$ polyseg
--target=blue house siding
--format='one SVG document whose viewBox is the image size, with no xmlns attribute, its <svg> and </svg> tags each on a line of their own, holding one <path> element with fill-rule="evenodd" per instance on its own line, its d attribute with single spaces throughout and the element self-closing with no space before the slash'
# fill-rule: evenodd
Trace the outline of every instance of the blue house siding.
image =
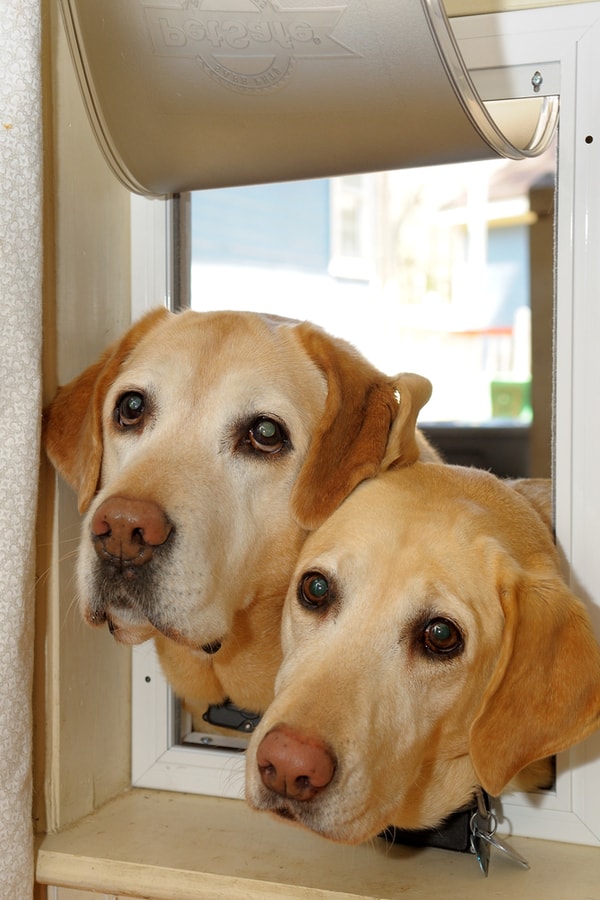
<svg viewBox="0 0 600 900">
<path fill-rule="evenodd" d="M 234 264 L 293 269 L 311 273 L 327 273 L 330 255 L 329 181 L 316 180 L 202 191 L 192 194 L 192 263 Z"/>
<path fill-rule="evenodd" d="M 529 306 L 530 301 L 529 290 L 529 230 L 527 225 L 517 225 L 508 227 L 489 229 L 488 236 L 487 276 L 486 294 L 489 305 L 489 327 L 511 327 L 514 323 L 515 312 L 520 307 Z"/>
</svg>

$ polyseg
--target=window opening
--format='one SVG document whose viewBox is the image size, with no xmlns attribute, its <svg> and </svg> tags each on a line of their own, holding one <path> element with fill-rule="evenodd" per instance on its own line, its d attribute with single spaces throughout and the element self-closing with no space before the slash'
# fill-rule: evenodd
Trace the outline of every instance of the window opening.
<svg viewBox="0 0 600 900">
<path fill-rule="evenodd" d="M 537 219 L 528 202 L 530 189 L 539 178 L 555 176 L 554 148 L 538 159 L 516 162 L 497 160 L 301 182 L 204 191 L 191 194 L 191 307 L 197 309 L 240 308 L 312 320 L 334 334 L 347 339 L 388 375 L 408 369 L 428 376 L 434 385 L 433 395 L 422 415 L 423 421 L 440 423 L 528 425 L 531 421 L 531 342 L 529 228 Z"/>
<path fill-rule="evenodd" d="M 424 415 L 447 458 L 465 453 L 463 426 L 477 425 L 476 447 L 467 461 L 486 467 L 486 457 L 476 458 L 483 439 L 481 423 L 519 429 L 532 423 L 531 386 L 530 228 L 538 219 L 529 202 L 532 189 L 541 182 L 555 183 L 555 148 L 542 157 L 518 163 L 500 160 L 300 182 L 198 192 L 180 201 L 173 214 L 179 246 L 191 248 L 183 256 L 190 269 L 190 304 L 194 309 L 239 308 L 309 319 L 351 342 L 388 374 L 409 369 L 429 376 L 435 391 Z M 211 734 L 175 702 L 173 717 L 173 740 L 187 745 L 242 751 L 247 743 L 243 721 L 226 736 Z M 489 432 L 500 456 L 514 453 L 509 439 L 498 430 Z M 518 456 L 515 470 L 498 473 L 527 475 Z M 435 429 L 431 422 L 449 424 L 449 435 Z M 495 468 L 509 470 L 513 461 L 502 460 Z M 545 264 L 552 268 L 551 250 Z M 552 378 L 549 364 L 544 377 Z"/>
</svg>

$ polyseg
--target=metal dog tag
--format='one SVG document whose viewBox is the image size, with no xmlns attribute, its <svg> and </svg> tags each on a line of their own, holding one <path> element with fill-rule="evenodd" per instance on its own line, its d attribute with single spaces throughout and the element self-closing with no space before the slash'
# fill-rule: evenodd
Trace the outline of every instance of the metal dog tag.
<svg viewBox="0 0 600 900">
<path fill-rule="evenodd" d="M 480 868 L 485 877 L 488 876 L 490 853 L 490 843 L 484 839 L 481 833 L 471 824 L 471 829 L 472 833 L 471 840 L 471 845 L 473 853 L 475 853 Z"/>
<path fill-rule="evenodd" d="M 470 821 L 471 839 L 471 848 L 476 857 L 482 872 L 487 878 L 489 868 L 490 852 L 492 846 L 506 854 L 512 860 L 525 868 L 529 870 L 529 864 L 520 854 L 495 835 L 497 824 L 496 818 L 490 809 L 487 796 L 480 791 L 477 795 L 477 809 L 473 814 Z"/>
<path fill-rule="evenodd" d="M 508 858 L 520 865 L 525 869 L 529 869 L 529 865 L 526 859 L 519 854 L 516 850 L 497 837 L 493 834 L 487 834 L 483 833 L 480 837 L 486 843 L 507 855 Z"/>
</svg>

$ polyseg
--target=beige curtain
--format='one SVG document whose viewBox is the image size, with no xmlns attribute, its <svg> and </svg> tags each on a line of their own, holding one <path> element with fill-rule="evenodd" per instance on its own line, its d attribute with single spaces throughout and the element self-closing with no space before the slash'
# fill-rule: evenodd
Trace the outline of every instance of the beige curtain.
<svg viewBox="0 0 600 900">
<path fill-rule="evenodd" d="M 41 275 L 41 172 L 40 0 L 0 0 L 0 498 L 2 519 L 0 533 L 0 900 L 31 897 L 33 885 L 33 857 L 31 815 L 31 693 L 33 654 L 33 586 L 34 526 L 37 491 L 40 407 Z"/>
</svg>

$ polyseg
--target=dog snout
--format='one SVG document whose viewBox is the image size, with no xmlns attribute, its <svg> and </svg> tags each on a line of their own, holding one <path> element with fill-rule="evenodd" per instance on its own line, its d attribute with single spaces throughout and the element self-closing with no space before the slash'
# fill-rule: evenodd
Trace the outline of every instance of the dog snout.
<svg viewBox="0 0 600 900">
<path fill-rule="evenodd" d="M 100 559 L 121 565 L 134 566 L 142 566 L 152 559 L 155 548 L 164 545 L 173 530 L 173 526 L 163 509 L 153 501 L 113 496 L 102 502 L 94 514 L 91 525 L 92 538 L 96 552 Z"/>
<path fill-rule="evenodd" d="M 303 802 L 309 801 L 329 785 L 333 778 L 336 767 L 334 755 L 320 739 L 302 735 L 284 726 L 278 726 L 271 730 L 262 740 L 257 751 L 257 764 L 263 784 L 270 790 L 284 797 Z"/>
</svg>

